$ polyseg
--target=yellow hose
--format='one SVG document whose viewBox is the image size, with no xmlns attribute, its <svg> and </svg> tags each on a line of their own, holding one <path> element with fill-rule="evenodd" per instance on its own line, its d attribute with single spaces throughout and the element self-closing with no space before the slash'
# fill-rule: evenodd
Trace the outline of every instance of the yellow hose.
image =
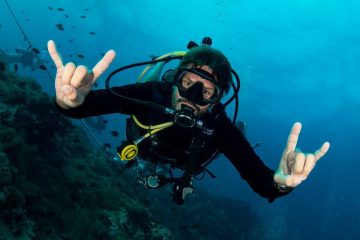
<svg viewBox="0 0 360 240">
<path fill-rule="evenodd" d="M 184 56 L 186 53 L 186 51 L 173 51 L 175 52 L 171 52 L 163 55 L 155 59 L 155 60 L 159 60 L 170 56 L 172 57 L 173 56 Z M 141 82 L 142 79 L 152 66 L 156 65 L 154 64 L 150 64 L 146 66 L 143 71 L 142 71 L 137 79 L 137 82 Z"/>
<path fill-rule="evenodd" d="M 160 124 L 152 126 L 148 126 L 141 123 L 140 122 L 135 115 L 132 115 L 132 117 L 136 124 L 140 127 L 147 130 L 151 130 L 158 129 L 162 130 L 163 129 L 171 126 L 175 124 L 172 122 L 167 122 Z"/>
</svg>

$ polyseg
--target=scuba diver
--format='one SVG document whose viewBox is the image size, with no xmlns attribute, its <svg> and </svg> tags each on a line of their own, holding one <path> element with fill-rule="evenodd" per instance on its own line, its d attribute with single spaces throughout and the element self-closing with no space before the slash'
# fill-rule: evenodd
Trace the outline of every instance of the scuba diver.
<svg viewBox="0 0 360 240">
<path fill-rule="evenodd" d="M 109 66 L 115 57 L 115 50 L 109 50 L 99 62 L 90 70 L 82 65 L 77 66 L 71 62 L 64 64 L 56 48 L 55 41 L 48 41 L 48 51 L 57 68 L 55 83 L 56 96 L 55 100 L 58 110 L 66 116 L 78 119 L 93 116 L 117 113 L 131 115 L 127 122 L 127 140 L 118 147 L 117 151 L 121 159 L 139 165 L 139 182 L 150 188 L 158 188 L 167 184 L 173 184 L 173 200 L 178 204 L 183 204 L 186 197 L 193 192 L 193 180 L 206 173 L 214 175 L 205 168 L 221 153 L 225 156 L 254 191 L 271 202 L 277 198 L 287 194 L 307 178 L 318 160 L 325 155 L 331 145 L 326 141 L 316 153 L 303 153 L 296 147 L 302 124 L 297 122 L 293 125 L 277 170 L 275 171 L 266 166 L 257 154 L 240 129 L 236 125 L 236 116 L 232 121 L 224 110 L 231 100 L 236 99 L 240 88 L 240 80 L 223 53 L 212 47 L 210 38 L 204 38 L 201 46 L 191 41 L 186 52 L 169 54 L 153 61 L 129 65 L 113 71 L 106 80 L 106 89 L 93 90 L 92 86 Z M 165 72 L 161 81 L 150 81 L 120 86 L 110 87 L 110 79 L 119 72 L 128 68 L 170 60 L 179 58 L 180 62 L 176 69 Z M 225 104 L 220 100 L 233 88 L 234 94 Z M 167 165 L 169 170 L 168 176 L 162 171 L 157 171 L 157 165 Z M 152 166 L 143 171 L 141 160 Z M 174 176 L 172 170 L 180 170 L 182 176 Z M 234 84 L 232 74 L 236 79 L 238 84 Z"/>
</svg>

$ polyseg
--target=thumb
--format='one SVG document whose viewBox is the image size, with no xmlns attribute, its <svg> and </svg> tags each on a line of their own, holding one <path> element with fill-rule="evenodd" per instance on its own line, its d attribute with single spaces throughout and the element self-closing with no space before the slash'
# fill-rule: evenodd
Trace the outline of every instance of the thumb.
<svg viewBox="0 0 360 240">
<path fill-rule="evenodd" d="M 78 96 L 77 91 L 73 86 L 69 85 L 65 85 L 62 87 L 62 91 L 64 95 L 64 97 L 71 101 L 75 101 L 77 97 Z"/>
</svg>

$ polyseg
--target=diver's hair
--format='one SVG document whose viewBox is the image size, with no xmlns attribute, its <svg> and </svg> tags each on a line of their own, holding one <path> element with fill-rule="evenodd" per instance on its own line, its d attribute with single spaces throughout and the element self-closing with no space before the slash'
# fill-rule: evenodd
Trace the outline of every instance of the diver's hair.
<svg viewBox="0 0 360 240">
<path fill-rule="evenodd" d="M 194 65 L 194 67 L 208 65 L 213 71 L 213 75 L 218 79 L 220 87 L 223 89 L 225 93 L 228 93 L 231 86 L 232 80 L 231 66 L 228 60 L 223 53 L 216 49 L 210 46 L 203 45 L 191 48 L 184 56 L 177 69 L 188 67 L 190 65 Z"/>
</svg>

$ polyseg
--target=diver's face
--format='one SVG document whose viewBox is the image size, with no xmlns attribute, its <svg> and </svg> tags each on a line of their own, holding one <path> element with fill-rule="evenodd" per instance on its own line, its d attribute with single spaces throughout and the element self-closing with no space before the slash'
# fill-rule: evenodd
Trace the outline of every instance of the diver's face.
<svg viewBox="0 0 360 240">
<path fill-rule="evenodd" d="M 188 99 L 181 97 L 179 93 L 178 87 L 174 86 L 174 88 L 172 96 L 172 107 L 177 110 L 181 110 L 181 105 L 185 105 L 192 108 L 194 111 L 195 115 L 200 116 L 204 114 L 210 107 L 212 104 L 208 104 L 204 106 L 201 106 L 188 100 Z M 198 82 L 200 82 L 203 86 L 203 97 L 206 98 L 215 92 L 215 85 L 211 81 L 207 80 L 196 74 L 191 72 L 187 72 L 183 77 L 182 82 L 182 86 L 185 87 L 193 85 Z M 213 70 L 208 66 L 205 65 L 203 66 L 196 67 L 209 72 L 207 73 L 213 74 Z M 191 67 L 193 66 L 188 66 Z"/>
</svg>

